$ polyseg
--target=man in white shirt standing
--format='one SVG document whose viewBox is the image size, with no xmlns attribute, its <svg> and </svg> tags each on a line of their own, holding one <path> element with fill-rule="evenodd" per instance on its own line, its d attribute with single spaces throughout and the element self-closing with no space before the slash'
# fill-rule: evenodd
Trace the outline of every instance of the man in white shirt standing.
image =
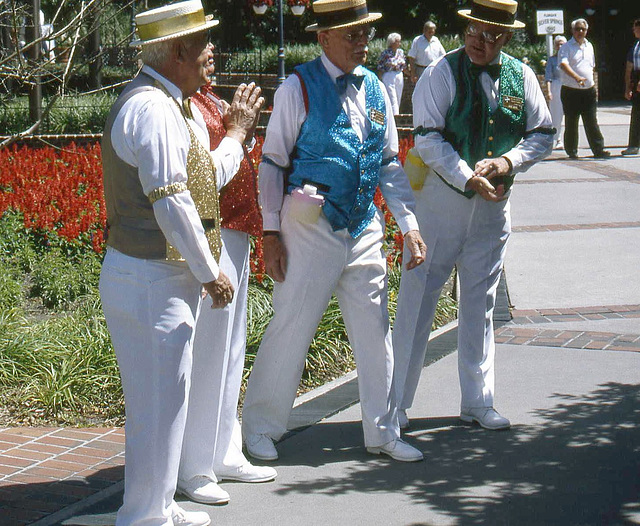
<svg viewBox="0 0 640 526">
<path fill-rule="evenodd" d="M 420 77 L 425 68 L 432 62 L 446 53 L 442 45 L 439 40 L 435 35 L 436 29 L 436 24 L 431 21 L 426 21 L 423 27 L 423 33 L 414 38 L 408 56 L 409 66 L 409 70 L 411 81 L 415 84 Z"/>
<path fill-rule="evenodd" d="M 185 512 L 174 501 L 187 412 L 192 366 L 192 341 L 203 288 L 212 298 L 214 307 L 221 308 L 232 301 L 234 290 L 229 279 L 220 269 L 217 261 L 221 250 L 218 192 L 236 173 L 244 154 L 241 146 L 263 101 L 254 87 L 241 85 L 226 117 L 227 134 L 216 151 L 209 153 L 209 139 L 201 113 L 189 105 L 189 97 L 207 82 L 213 55 L 207 31 L 219 22 L 204 14 L 201 0 L 190 0 L 140 13 L 136 16 L 137 38 L 131 45 L 141 47 L 142 70 L 117 99 L 106 122 L 102 145 L 104 184 L 107 219 L 107 248 L 100 279 L 100 292 L 105 316 L 118 362 L 125 398 L 126 422 L 124 502 L 115 519 L 118 526 L 137 524 L 159 525 L 205 526 L 211 522 L 206 512 Z"/>
<path fill-rule="evenodd" d="M 578 121 L 581 116 L 589 145 L 595 158 L 606 158 L 610 156 L 610 152 L 604 149 L 604 139 L 597 121 L 597 94 L 594 80 L 595 58 L 593 46 L 586 38 L 588 30 L 588 22 L 584 19 L 576 19 L 571 24 L 573 37 L 561 47 L 558 53 L 558 59 L 559 67 L 562 72 L 562 82 L 561 97 L 565 119 L 564 147 L 567 154 L 571 159 L 578 159 Z"/>
<path fill-rule="evenodd" d="M 357 365 L 364 440 L 368 452 L 407 462 L 423 460 L 423 453 L 401 440 L 392 388 L 393 358 L 389 325 L 386 258 L 383 251 L 384 221 L 372 198 L 379 187 L 405 238 L 407 268 L 415 267 L 423 262 L 426 248 L 417 229 L 410 184 L 397 158 L 398 140 L 390 100 L 377 76 L 363 67 L 374 32 L 369 24 L 383 15 L 368 12 L 365 0 L 318 0 L 312 4 L 316 22 L 305 29 L 315 32 L 323 51 L 321 56 L 298 67 L 276 92 L 273 111 L 267 129 L 259 175 L 264 233 L 264 258 L 267 273 L 275 280 L 273 299 L 274 316 L 266 330 L 249 379 L 242 415 L 243 434 L 249 455 L 262 460 L 276 460 L 279 456 L 273 442 L 283 436 L 304 367 L 307 351 L 333 292 L 338 298 Z"/>
<path fill-rule="evenodd" d="M 396 386 L 401 426 L 409 427 L 406 411 L 412 404 L 424 362 L 428 339 L 439 296 L 454 267 L 458 270 L 460 293 L 458 337 L 458 369 L 461 392 L 461 421 L 468 423 L 476 422 L 484 428 L 494 430 L 510 428 L 510 422 L 494 409 L 494 363 L 495 347 L 492 316 L 508 238 L 511 230 L 509 196 L 515 174 L 526 170 L 551 152 L 554 132 L 544 96 L 533 70 L 500 50 L 510 41 L 514 29 L 525 27 L 516 18 L 517 2 L 510 0 L 473 0 L 470 8 L 457 12 L 468 21 L 463 46 L 430 65 L 419 80 L 413 95 L 415 147 L 422 159 L 434 171 L 426 177 L 423 189 L 416 193 L 416 215 L 429 247 L 426 263 L 412 271 L 403 271 L 393 334 L 395 365 L 394 382 Z"/>
</svg>

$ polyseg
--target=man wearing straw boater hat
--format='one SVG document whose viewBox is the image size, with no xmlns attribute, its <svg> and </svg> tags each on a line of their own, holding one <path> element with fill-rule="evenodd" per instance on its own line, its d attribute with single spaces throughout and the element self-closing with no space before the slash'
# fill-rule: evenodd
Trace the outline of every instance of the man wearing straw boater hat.
<svg viewBox="0 0 640 526">
<path fill-rule="evenodd" d="M 431 168 L 422 188 L 416 192 L 416 214 L 429 247 L 426 265 L 402 275 L 393 339 L 396 368 L 394 376 L 402 428 L 409 425 L 405 412 L 411 406 L 424 362 L 428 338 L 440 292 L 455 266 L 458 272 L 460 288 L 458 340 L 458 365 L 461 390 L 461 420 L 467 423 L 475 422 L 487 429 L 506 429 L 511 423 L 494 409 L 494 340 L 492 316 L 510 230 L 509 194 L 515 174 L 526 170 L 551 152 L 554 131 L 544 98 L 535 75 L 529 67 L 500 51 L 510 40 L 514 30 L 525 26 L 516 19 L 517 2 L 510 0 L 473 0 L 469 9 L 457 11 L 467 22 L 464 34 L 464 46 L 447 54 L 427 68 L 418 82 L 413 96 L 415 145 L 420 157 Z"/>
<path fill-rule="evenodd" d="M 333 292 L 338 297 L 357 365 L 365 447 L 370 453 L 387 455 L 399 461 L 421 461 L 423 453 L 401 440 L 391 385 L 393 362 L 387 304 L 386 259 L 382 249 L 384 226 L 382 215 L 373 202 L 375 190 L 380 188 L 404 235 L 409 269 L 422 263 L 426 249 L 417 229 L 409 183 L 397 159 L 398 140 L 390 101 L 376 75 L 364 68 L 369 42 L 373 37 L 372 23 L 382 15 L 368 12 L 365 0 L 319 0 L 312 4 L 316 22 L 305 29 L 316 32 L 323 55 L 300 66 L 278 89 L 263 148 L 260 178 L 264 231 L 264 255 L 267 273 L 276 281 L 273 297 L 274 316 L 264 335 L 249 381 L 243 409 L 243 432 L 248 453 L 257 459 L 272 460 L 279 458 L 274 443 L 286 432 L 288 419 L 304 367 L 306 353 Z"/>
<path fill-rule="evenodd" d="M 117 515 L 116 525 L 208 525 L 211 519 L 205 512 L 185 512 L 173 500 L 187 415 L 192 363 L 192 342 L 202 288 L 211 295 L 214 307 L 223 307 L 231 301 L 234 291 L 228 277 L 217 267 L 221 244 L 217 190 L 232 178 L 243 157 L 242 143 L 263 101 L 252 85 L 239 87 L 225 119 L 227 134 L 216 151 L 209 153 L 209 140 L 201 113 L 191 108 L 188 99 L 206 82 L 213 57 L 207 31 L 219 23 L 204 14 L 200 0 L 189 0 L 136 15 L 137 37 L 130 45 L 141 46 L 143 69 L 118 98 L 107 120 L 102 145 L 105 197 L 107 213 L 107 249 L 100 280 L 101 299 L 120 370 L 126 406 L 126 455 L 124 501 Z"/>
</svg>

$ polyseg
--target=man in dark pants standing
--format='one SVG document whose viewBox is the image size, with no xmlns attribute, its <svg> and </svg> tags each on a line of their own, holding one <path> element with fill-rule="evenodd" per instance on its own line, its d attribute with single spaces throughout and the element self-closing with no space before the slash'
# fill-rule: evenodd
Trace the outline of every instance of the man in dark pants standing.
<svg viewBox="0 0 640 526">
<path fill-rule="evenodd" d="M 571 24 L 573 37 L 559 49 L 558 56 L 559 67 L 563 73 L 561 96 L 565 118 L 564 146 L 569 158 L 577 159 L 578 143 L 578 118 L 582 117 L 588 141 L 595 158 L 606 158 L 610 156 L 610 152 L 604 149 L 604 140 L 597 121 L 597 93 L 595 87 L 593 72 L 595 67 L 595 57 L 592 44 L 586 39 L 589 24 L 583 19 L 576 19 Z"/>
<path fill-rule="evenodd" d="M 627 149 L 621 151 L 622 155 L 638 155 L 640 146 L 640 18 L 633 21 L 633 33 L 637 40 L 629 51 L 626 61 L 625 80 L 625 99 L 632 101 L 632 106 L 628 145 Z"/>
</svg>

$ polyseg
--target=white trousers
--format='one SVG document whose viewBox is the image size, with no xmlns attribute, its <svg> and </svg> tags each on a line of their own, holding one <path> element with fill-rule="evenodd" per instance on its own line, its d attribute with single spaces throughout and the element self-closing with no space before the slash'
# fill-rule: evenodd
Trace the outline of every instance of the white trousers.
<svg viewBox="0 0 640 526">
<path fill-rule="evenodd" d="M 116 517 L 116 525 L 172 526 L 171 512 L 176 485 L 187 412 L 192 363 L 192 342 L 200 299 L 201 286 L 186 265 L 132 258 L 108 247 L 103 265 L 100 280 L 100 294 L 107 324 L 118 361 L 125 399 L 126 418 L 125 431 L 125 484 L 123 504 Z"/>
<path fill-rule="evenodd" d="M 401 103 L 404 84 L 404 77 L 402 71 L 388 71 L 382 74 L 382 81 L 386 88 L 391 103 L 394 116 L 399 114 L 399 108 Z"/>
<path fill-rule="evenodd" d="M 392 389 L 393 357 L 388 319 L 386 261 L 382 248 L 384 225 L 379 212 L 362 235 L 354 240 L 345 229 L 334 232 L 322 213 L 316 224 L 303 224 L 290 217 L 288 210 L 290 198 L 285 198 L 282 213 L 281 236 L 287 252 L 288 262 L 285 281 L 275 285 L 273 296 L 274 316 L 265 332 L 249 380 L 243 410 L 243 435 L 264 434 L 277 441 L 286 431 L 288 420 L 305 364 L 306 353 L 333 292 L 338 299 L 356 361 L 365 446 L 379 446 L 400 436 Z"/>
<path fill-rule="evenodd" d="M 551 82 L 551 89 L 552 99 L 549 104 L 549 107 L 552 119 L 552 126 L 556 129 L 556 133 L 554 136 L 554 145 L 557 141 L 562 139 L 562 126 L 564 113 L 561 98 L 561 93 L 562 83 L 559 79 Z"/>
<path fill-rule="evenodd" d="M 494 361 L 495 347 L 492 316 L 510 228 L 509 200 L 498 203 L 487 202 L 478 196 L 468 199 L 445 185 L 436 174 L 428 177 L 423 189 L 416 194 L 416 214 L 427 248 L 427 259 L 423 265 L 402 274 L 393 338 L 395 362 L 394 381 L 400 410 L 411 407 L 422 370 L 429 336 L 440 293 L 455 265 L 458 270 L 460 293 L 458 343 L 458 364 L 462 408 L 493 407 L 494 387 Z"/>
<path fill-rule="evenodd" d="M 188 480 L 197 475 L 205 475 L 216 481 L 216 471 L 238 467 L 247 462 L 243 454 L 240 428 L 237 418 L 237 407 L 243 371 L 246 345 L 246 318 L 250 247 L 248 234 L 230 229 L 221 229 L 223 245 L 219 267 L 229 278 L 235 289 L 233 301 L 223 309 L 211 309 L 212 300 L 209 296 L 205 299 L 197 322 L 193 350 L 193 370 L 188 413 L 179 476 L 180 480 Z"/>
</svg>

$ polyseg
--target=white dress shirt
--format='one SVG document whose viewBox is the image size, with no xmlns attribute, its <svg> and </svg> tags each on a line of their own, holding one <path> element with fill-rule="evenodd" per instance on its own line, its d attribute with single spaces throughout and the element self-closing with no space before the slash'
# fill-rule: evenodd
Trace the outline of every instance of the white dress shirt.
<svg viewBox="0 0 640 526">
<path fill-rule="evenodd" d="M 408 56 L 414 59 L 416 65 L 423 67 L 427 66 L 446 53 L 442 45 L 436 36 L 432 36 L 431 40 L 427 40 L 427 38 L 422 34 L 414 38 Z"/>
<path fill-rule="evenodd" d="M 280 220 L 279 216 L 283 200 L 284 170 L 290 166 L 291 161 L 290 156 L 294 149 L 301 127 L 307 116 L 304 103 L 301 85 L 297 75 L 290 75 L 276 91 L 273 111 L 268 124 L 263 150 L 263 156 L 267 157 L 278 166 L 263 161 L 259 166 L 260 203 L 262 208 L 264 230 L 280 230 Z M 399 161 L 395 160 L 380 168 L 379 177 L 379 185 L 386 202 L 403 234 L 418 227 L 413 211 L 414 200 L 412 191 L 405 173 Z M 364 82 L 358 91 L 353 84 L 349 84 L 345 93 L 341 96 L 342 106 L 361 142 L 367 137 L 370 131 L 370 125 L 366 115 L 366 98 Z M 391 159 L 398 154 L 398 137 L 390 101 L 383 84 L 379 81 L 386 105 L 387 123 L 384 140 L 383 159 Z M 333 82 L 345 72 L 333 65 L 323 52 L 321 56 L 322 62 Z M 359 67 L 353 71 L 358 74 Z"/>
<path fill-rule="evenodd" d="M 121 160 L 137 168 L 143 192 L 147 195 L 155 189 L 174 183 L 187 183 L 186 163 L 190 142 L 190 136 L 183 117 L 177 105 L 160 90 L 146 90 L 133 95 L 121 108 L 113 124 L 111 135 L 111 141 L 115 152 Z M 169 243 L 178 249 L 196 278 L 203 283 L 216 280 L 219 273 L 218 265 L 212 255 L 197 211 L 189 191 L 168 196 L 155 202 L 153 208 L 157 222 Z M 217 171 L 217 184 L 219 189 L 230 181 L 237 171 L 244 154 L 241 145 L 237 140 L 226 137 L 211 155 Z M 209 137 L 203 117 L 195 105 L 191 105 L 194 118 L 188 122 L 198 140 L 209 151 Z M 141 71 L 159 81 L 178 104 L 182 105 L 182 94 L 179 88 L 147 65 Z"/>
<path fill-rule="evenodd" d="M 450 65 L 444 57 L 427 68 L 417 83 L 413 96 L 414 120 L 414 127 L 444 129 L 446 115 L 455 98 L 456 92 L 456 83 Z M 450 184 L 464 192 L 468 180 L 472 177 L 474 167 L 470 167 L 440 133 L 429 133 L 425 135 L 415 135 L 415 145 L 423 161 L 433 169 Z M 533 133 L 522 140 L 512 149 L 503 155 L 509 159 L 513 167 L 513 173 L 525 171 L 536 162 L 550 154 L 553 144 L 553 134 Z M 523 65 L 526 120 L 526 130 L 530 131 L 540 127 L 552 127 L 551 117 L 537 79 L 530 67 Z M 480 77 L 483 90 L 487 97 L 492 111 L 498 107 L 499 79 L 495 81 L 484 71 Z"/>
<path fill-rule="evenodd" d="M 573 37 L 568 42 L 562 45 L 558 52 L 558 60 L 559 64 L 567 64 L 574 70 L 577 75 L 586 79 L 584 85 L 580 85 L 577 81 L 560 68 L 561 73 L 562 85 L 576 89 L 588 89 L 594 86 L 594 78 L 595 58 L 593 46 L 586 38 L 581 46 Z"/>
</svg>

